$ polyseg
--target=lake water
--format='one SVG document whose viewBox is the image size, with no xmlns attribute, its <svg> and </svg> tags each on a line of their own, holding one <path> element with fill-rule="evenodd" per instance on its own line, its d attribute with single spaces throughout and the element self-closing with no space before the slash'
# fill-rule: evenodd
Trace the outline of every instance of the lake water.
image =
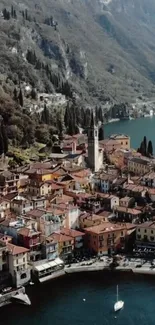
<svg viewBox="0 0 155 325">
<path fill-rule="evenodd" d="M 11 305 L 1 308 L 1 324 L 10 325 L 85 325 L 140 325 L 155 325 L 155 277 L 131 275 L 126 273 L 115 274 L 106 274 L 102 272 L 99 273 L 93 273 L 67 276 L 58 280 L 51 281 L 36 288 L 32 286 L 29 293 L 32 302 L 32 306 L 25 306 L 19 305 L 15 306 Z M 113 312 L 113 308 L 116 298 L 116 285 L 119 284 L 119 293 L 120 297 L 125 303 L 124 309 L 120 311 L 117 315 Z M 86 300 L 82 301 L 84 297 Z"/>
<path fill-rule="evenodd" d="M 105 125 L 105 137 L 107 137 L 111 134 L 119 133 L 123 133 L 129 135 L 131 138 L 131 147 L 135 148 L 136 150 L 140 145 L 141 141 L 142 141 L 144 136 L 146 136 L 149 142 L 149 140 L 151 140 L 153 144 L 154 150 L 155 152 L 155 116 L 151 117 L 141 118 L 133 120 L 128 120 L 111 123 Z"/>
</svg>

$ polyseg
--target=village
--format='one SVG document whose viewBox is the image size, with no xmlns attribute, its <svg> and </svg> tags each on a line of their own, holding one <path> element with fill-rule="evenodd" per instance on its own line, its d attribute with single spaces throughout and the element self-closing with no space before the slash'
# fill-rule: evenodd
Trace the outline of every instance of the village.
<svg viewBox="0 0 155 325">
<path fill-rule="evenodd" d="M 145 157 L 130 147 L 130 137 L 122 134 L 112 135 L 107 139 L 98 141 L 98 128 L 95 124 L 93 114 L 87 136 L 81 133 L 73 136 L 65 135 L 61 143 L 60 148 L 55 150 L 46 161 L 38 162 L 33 162 L 24 166 L 6 170 L 1 170 L 0 177 L 0 284 L 1 290 L 11 285 L 18 288 L 34 281 L 46 281 L 64 273 L 64 267 L 73 263 L 89 261 L 93 258 L 110 258 L 119 254 L 149 258 L 153 260 L 155 253 L 155 159 Z"/>
</svg>

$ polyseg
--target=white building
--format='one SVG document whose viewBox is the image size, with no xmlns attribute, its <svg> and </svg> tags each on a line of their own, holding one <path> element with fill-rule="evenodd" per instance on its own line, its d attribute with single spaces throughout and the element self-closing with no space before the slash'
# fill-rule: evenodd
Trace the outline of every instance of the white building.
<svg viewBox="0 0 155 325">
<path fill-rule="evenodd" d="M 30 268 L 28 264 L 28 254 L 29 250 L 23 247 L 18 246 L 8 243 L 7 246 L 9 254 L 9 258 L 8 262 L 9 266 L 9 271 L 12 276 L 12 279 L 15 286 L 18 287 L 22 286 L 26 284 L 30 281 Z"/>
</svg>

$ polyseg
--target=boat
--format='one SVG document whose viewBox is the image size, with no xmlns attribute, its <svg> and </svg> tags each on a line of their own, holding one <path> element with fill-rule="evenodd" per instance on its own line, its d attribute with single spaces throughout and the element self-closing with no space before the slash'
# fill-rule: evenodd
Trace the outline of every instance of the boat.
<svg viewBox="0 0 155 325">
<path fill-rule="evenodd" d="M 120 310 L 124 307 L 124 301 L 120 300 L 118 300 L 118 284 L 117 286 L 117 300 L 115 304 L 114 305 L 114 311 L 116 312 Z"/>
</svg>

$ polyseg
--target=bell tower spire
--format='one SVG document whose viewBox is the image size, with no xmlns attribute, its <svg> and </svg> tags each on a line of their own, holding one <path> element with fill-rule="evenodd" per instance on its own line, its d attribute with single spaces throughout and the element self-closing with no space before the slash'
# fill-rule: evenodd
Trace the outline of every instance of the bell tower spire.
<svg viewBox="0 0 155 325">
<path fill-rule="evenodd" d="M 99 155 L 98 136 L 98 126 L 96 125 L 95 118 L 94 110 L 92 110 L 91 113 L 90 128 L 89 126 L 88 133 L 88 162 L 91 169 L 96 172 L 97 171 L 99 170 L 99 165 L 98 161 Z"/>
</svg>

